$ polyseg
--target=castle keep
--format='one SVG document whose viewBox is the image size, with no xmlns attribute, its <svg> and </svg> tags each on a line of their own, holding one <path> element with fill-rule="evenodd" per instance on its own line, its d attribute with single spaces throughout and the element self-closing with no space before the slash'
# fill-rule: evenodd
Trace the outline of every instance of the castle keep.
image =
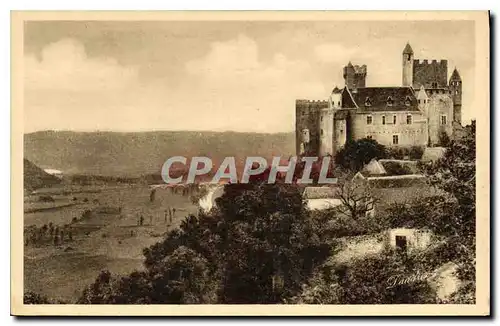
<svg viewBox="0 0 500 326">
<path fill-rule="evenodd" d="M 366 87 L 367 65 L 354 65 L 350 62 L 343 68 L 344 88 L 335 87 L 327 100 L 296 100 L 296 150 L 299 155 L 305 154 L 318 156 L 333 155 L 349 140 L 369 138 L 389 147 L 435 146 L 439 144 L 440 134 L 445 132 L 451 139 L 455 128 L 461 128 L 462 81 L 456 68 L 448 81 L 448 73 L 447 60 L 417 60 L 411 47 L 408 43 L 402 53 L 402 86 L 388 87 Z"/>
</svg>

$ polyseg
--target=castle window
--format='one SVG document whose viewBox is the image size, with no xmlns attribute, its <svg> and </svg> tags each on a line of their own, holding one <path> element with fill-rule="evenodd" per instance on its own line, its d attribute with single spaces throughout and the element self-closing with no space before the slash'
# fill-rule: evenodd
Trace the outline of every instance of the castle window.
<svg viewBox="0 0 500 326">
<path fill-rule="evenodd" d="M 321 123 L 323 120 L 323 116 L 321 116 L 320 119 Z"/>
<path fill-rule="evenodd" d="M 406 97 L 405 102 L 405 106 L 410 106 L 411 104 L 410 98 L 408 97 Z"/>
<path fill-rule="evenodd" d="M 441 125 L 446 125 L 447 123 L 447 116 L 445 115 L 441 115 Z"/>
<path fill-rule="evenodd" d="M 393 135 L 393 145 L 398 145 L 399 141 L 399 139 L 398 135 Z"/>
<path fill-rule="evenodd" d="M 323 136 L 324 132 L 322 128 L 320 131 L 321 136 Z"/>
<path fill-rule="evenodd" d="M 395 114 L 394 116 L 393 114 L 393 124 L 396 124 L 397 119 Z"/>
<path fill-rule="evenodd" d="M 458 95 L 459 91 L 458 93 L 458 90 L 455 90 L 455 95 Z"/>
<path fill-rule="evenodd" d="M 432 88 L 437 88 L 438 85 L 437 82 L 433 82 L 431 85 Z"/>
<path fill-rule="evenodd" d="M 369 97 L 368 96 L 365 100 L 365 105 L 366 107 L 370 107 L 371 105 L 371 101 Z"/>
<path fill-rule="evenodd" d="M 412 124 L 412 115 L 410 114 L 408 114 L 406 119 L 407 123 L 408 124 Z"/>
<path fill-rule="evenodd" d="M 393 101 L 392 97 L 389 96 L 387 100 L 387 106 L 393 106 Z"/>
<path fill-rule="evenodd" d="M 341 102 L 339 100 L 338 102 L 338 106 L 340 107 L 341 106 Z"/>
<path fill-rule="evenodd" d="M 371 140 L 372 139 L 373 139 L 372 135 L 367 135 L 366 138 Z"/>
<path fill-rule="evenodd" d="M 386 123 L 386 117 L 384 116 L 382 116 L 382 124 L 385 125 Z"/>
<path fill-rule="evenodd" d="M 372 124 L 372 116 L 370 115 L 368 115 L 366 120 L 368 125 Z"/>
</svg>

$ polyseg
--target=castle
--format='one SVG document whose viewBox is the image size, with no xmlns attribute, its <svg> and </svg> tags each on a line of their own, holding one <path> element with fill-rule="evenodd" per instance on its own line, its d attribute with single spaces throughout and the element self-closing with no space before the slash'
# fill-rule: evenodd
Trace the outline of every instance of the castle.
<svg viewBox="0 0 500 326">
<path fill-rule="evenodd" d="M 390 87 L 366 87 L 367 66 L 352 65 L 351 61 L 343 69 L 345 85 L 342 89 L 335 87 L 327 100 L 296 100 L 296 150 L 298 155 L 310 155 L 319 156 L 334 155 L 349 140 L 369 138 L 389 147 L 435 146 L 439 144 L 441 133 L 446 133 L 451 139 L 455 128 L 461 128 L 462 79 L 455 67 L 448 82 L 447 60 L 423 60 L 415 59 L 413 50 L 408 42 L 402 53 L 402 86 Z"/>
</svg>

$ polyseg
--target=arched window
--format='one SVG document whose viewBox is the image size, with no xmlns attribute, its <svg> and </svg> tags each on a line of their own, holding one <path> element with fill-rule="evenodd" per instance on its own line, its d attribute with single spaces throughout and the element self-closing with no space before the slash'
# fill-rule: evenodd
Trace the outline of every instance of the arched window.
<svg viewBox="0 0 500 326">
<path fill-rule="evenodd" d="M 369 97 L 366 97 L 365 101 L 365 105 L 366 107 L 370 107 L 372 105 L 371 101 Z"/>
<path fill-rule="evenodd" d="M 411 101 L 409 97 L 407 96 L 405 99 L 405 106 L 410 106 L 411 105 Z"/>
</svg>

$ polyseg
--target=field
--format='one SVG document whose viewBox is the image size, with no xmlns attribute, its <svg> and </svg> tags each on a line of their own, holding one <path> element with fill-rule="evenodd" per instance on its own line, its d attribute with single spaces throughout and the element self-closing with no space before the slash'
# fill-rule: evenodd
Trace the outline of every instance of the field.
<svg viewBox="0 0 500 326">
<path fill-rule="evenodd" d="M 191 202 L 189 196 L 175 193 L 168 189 L 157 188 L 152 199 L 150 186 L 128 185 L 113 187 L 92 187 L 43 189 L 25 198 L 24 224 L 25 228 L 24 265 L 25 291 L 34 291 L 54 299 L 67 302 L 76 300 L 86 286 L 93 282 L 100 271 L 106 269 L 114 273 L 124 274 L 143 267 L 142 249 L 159 241 L 168 230 L 177 226 L 187 214 L 198 212 L 198 207 Z M 46 236 L 49 231 L 44 232 L 44 236 L 40 236 L 50 222 L 60 232 L 62 240 L 55 242 L 53 237 Z M 166 211 L 175 208 L 175 213 L 172 217 L 172 223 Z M 141 215 L 144 219 L 141 225 Z"/>
</svg>

